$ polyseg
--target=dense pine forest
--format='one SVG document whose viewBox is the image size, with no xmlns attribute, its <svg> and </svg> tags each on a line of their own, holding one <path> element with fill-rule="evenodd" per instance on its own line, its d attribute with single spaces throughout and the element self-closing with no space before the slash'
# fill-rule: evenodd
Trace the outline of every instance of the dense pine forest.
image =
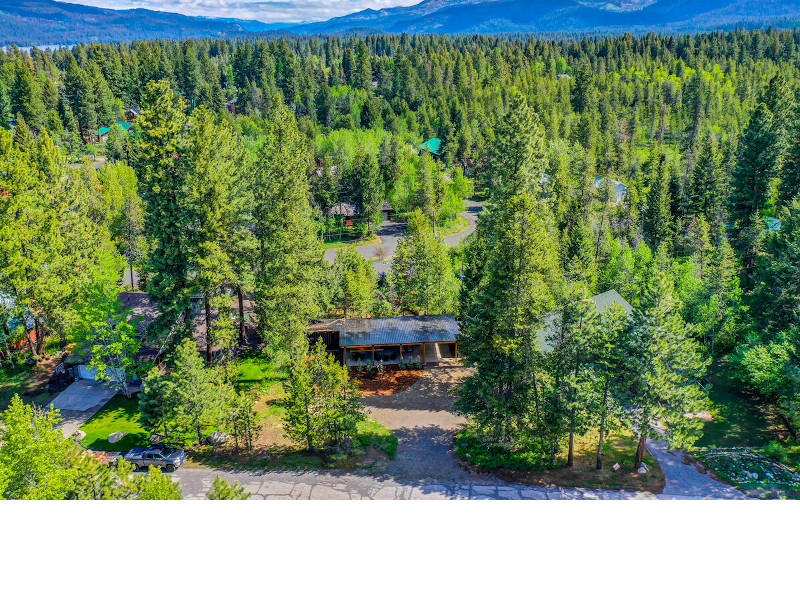
<svg viewBox="0 0 800 600">
<path fill-rule="evenodd" d="M 3 360 L 13 362 L 15 345 L 30 329 L 28 353 L 38 357 L 49 343 L 64 347 L 124 315 L 117 299 L 122 278 L 150 294 L 160 313 L 147 329 L 146 342 L 159 350 L 155 361 L 185 353 L 180 342 L 193 333 L 195 304 L 204 322 L 207 369 L 224 369 L 245 344 L 245 304 L 251 302 L 265 354 L 293 365 L 308 349 L 305 328 L 317 318 L 453 313 L 460 319 L 464 364 L 475 368 L 462 385 L 456 409 L 471 419 L 458 443 L 545 467 L 553 466 L 566 439 L 571 465 L 573 436 L 598 431 L 597 465 L 608 429 L 622 426 L 640 438 L 637 467 L 647 438 L 665 436 L 677 447 L 689 447 L 699 438 L 699 414 L 706 409 L 706 369 L 714 363 L 781 411 L 792 428 L 800 422 L 800 30 L 768 30 L 676 37 L 652 35 L 556 42 L 531 38 L 415 36 L 319 37 L 268 40 L 196 40 L 77 45 L 70 49 L 0 52 L 0 291 L 5 328 L 0 333 Z M 366 240 L 379 229 L 387 202 L 395 218 L 408 223 L 388 273 L 379 277 L 370 261 L 349 247 L 326 263 L 323 249 L 343 235 Z M 467 198 L 484 203 L 476 231 L 457 247 L 446 247 L 442 235 L 457 228 Z M 142 415 L 155 427 L 163 423 L 158 390 L 166 375 L 147 364 Z M 614 308 L 599 314 L 586 298 L 614 289 L 634 307 L 630 319 Z M 537 333 L 555 317 L 551 351 L 543 351 Z M 429 139 L 442 140 L 437 155 L 419 146 Z"/>
</svg>

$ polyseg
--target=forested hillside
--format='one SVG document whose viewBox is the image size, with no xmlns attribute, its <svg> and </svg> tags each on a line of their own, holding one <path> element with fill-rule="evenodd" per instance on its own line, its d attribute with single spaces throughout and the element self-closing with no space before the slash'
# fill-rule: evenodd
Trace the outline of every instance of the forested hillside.
<svg viewBox="0 0 800 600">
<path fill-rule="evenodd" d="M 308 322 L 326 316 L 456 313 L 462 320 L 464 357 L 477 371 L 464 385 L 459 410 L 470 416 L 480 443 L 531 448 L 551 461 L 564 436 L 605 427 L 613 420 L 648 438 L 657 419 L 668 427 L 674 445 L 688 445 L 697 438 L 697 424 L 686 416 L 703 409 L 702 378 L 711 359 L 723 359 L 735 375 L 800 423 L 800 277 L 800 106 L 798 102 L 800 30 L 555 41 L 403 36 L 242 41 L 133 42 L 0 55 L 0 292 L 31 312 L 38 339 L 74 340 L 97 296 L 115 295 L 123 268 L 135 268 L 161 313 L 146 333 L 151 344 L 168 352 L 191 330 L 194 298 L 205 321 L 208 360 L 235 356 L 245 319 L 236 304 L 252 298 L 259 331 L 271 355 L 300 352 Z M 353 251 L 341 252 L 332 266 L 323 261 L 323 240 L 344 226 L 336 205 L 348 204 L 361 236 L 379 227 L 384 200 L 409 224 L 389 275 L 378 280 L 370 262 Z M 472 191 L 485 205 L 476 233 L 451 252 L 442 243 L 442 229 L 453 223 Z M 582 299 L 614 288 L 634 306 L 630 325 L 618 313 L 588 314 Z M 556 351 L 544 354 L 535 335 L 555 309 L 562 315 Z M 440 158 L 418 147 L 431 138 L 441 139 Z M 109 159 L 98 171 L 86 157 Z M 131 133 L 114 124 L 132 119 Z M 100 126 L 111 130 L 99 143 Z"/>
<path fill-rule="evenodd" d="M 0 23 L 0 45 L 15 44 L 19 46 L 72 44 L 82 42 L 93 42 L 130 41 L 138 39 L 204 37 L 226 37 L 242 35 L 245 31 L 263 31 L 279 28 L 254 21 L 245 21 L 234 19 L 211 19 L 188 16 L 172 12 L 160 12 L 143 9 L 117 10 L 49 0 L 0 0 L 0 13 L 3 17 Z"/>
<path fill-rule="evenodd" d="M 800 14 L 800 4 L 780 0 L 622 0 L 602 1 L 580 0 L 427 0 L 415 5 L 374 10 L 370 9 L 318 23 L 303 24 L 290 30 L 299 33 L 327 33 L 346 32 L 350 30 L 440 34 L 556 33 L 561 36 L 634 32 L 693 32 L 736 27 L 763 27 L 771 25 L 786 26 L 796 25 Z"/>
</svg>

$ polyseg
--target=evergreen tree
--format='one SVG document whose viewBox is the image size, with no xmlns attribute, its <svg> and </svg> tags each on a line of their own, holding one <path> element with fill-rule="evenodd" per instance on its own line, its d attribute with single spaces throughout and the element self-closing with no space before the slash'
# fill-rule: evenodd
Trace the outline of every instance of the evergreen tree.
<svg viewBox="0 0 800 600">
<path fill-rule="evenodd" d="M 691 327 L 686 325 L 680 315 L 678 303 L 671 289 L 672 285 L 663 272 L 657 272 L 647 288 L 641 305 L 633 311 L 631 331 L 626 341 L 623 361 L 628 370 L 626 386 L 628 402 L 626 418 L 639 439 L 634 468 L 640 468 L 647 438 L 666 436 L 672 447 L 688 448 L 699 436 L 701 423 L 690 416 L 705 409 L 707 398 L 699 383 L 710 361 L 702 358 L 697 341 L 693 339 Z M 662 423 L 666 431 L 660 430 L 657 423 Z"/>
<path fill-rule="evenodd" d="M 221 478 L 218 474 L 212 485 L 211 489 L 206 496 L 208 500 L 246 500 L 252 495 L 245 491 L 240 482 L 229 482 Z"/>
<path fill-rule="evenodd" d="M 644 214 L 643 230 L 644 238 L 653 249 L 657 249 L 661 244 L 670 240 L 672 236 L 672 217 L 670 209 L 671 203 L 669 194 L 668 179 L 669 174 L 665 155 L 660 148 L 654 148 L 651 163 L 648 189 Z"/>
<path fill-rule="evenodd" d="M 288 381 L 285 385 L 287 394 L 284 427 L 289 437 L 306 445 L 307 451 L 322 450 L 346 450 L 357 431 L 358 425 L 366 419 L 365 409 L 356 384 L 350 380 L 347 368 L 338 364 L 332 354 L 328 353 L 323 341 L 319 339 L 313 351 L 307 355 L 296 355 L 291 364 Z"/>
<path fill-rule="evenodd" d="M 505 199 L 532 189 L 541 181 L 544 170 L 544 137 L 537 114 L 531 110 L 522 93 L 515 89 L 510 94 L 508 110 L 498 125 L 497 140 L 492 157 L 492 172 L 497 184 L 492 191 L 492 197 Z"/>
<path fill-rule="evenodd" d="M 268 135 L 258 150 L 253 167 L 252 185 L 256 234 L 258 245 L 255 262 L 256 282 L 255 301 L 259 328 L 263 337 L 273 350 L 295 351 L 305 340 L 304 330 L 310 320 L 320 313 L 320 299 L 317 291 L 321 276 L 322 249 L 316 225 L 312 219 L 306 168 L 309 161 L 294 116 L 276 98 L 271 116 Z"/>
<path fill-rule="evenodd" d="M 560 278 L 555 243 L 546 225 L 544 203 L 523 194 L 509 197 L 496 211 L 491 220 L 493 228 L 481 230 L 480 235 L 487 236 L 486 246 L 479 251 L 467 255 L 468 261 L 481 260 L 480 266 L 469 263 L 465 269 L 465 285 L 474 286 L 462 300 L 461 312 L 465 315 L 460 334 L 460 351 L 467 365 L 476 368 L 476 372 L 464 381 L 459 398 L 453 407 L 460 413 L 468 415 L 484 440 L 509 447 L 538 435 L 543 444 L 550 440 L 546 430 L 531 431 L 528 419 L 542 401 L 540 385 L 536 373 L 541 357 L 536 335 L 543 322 L 543 316 L 554 304 L 553 290 L 558 287 Z"/>
<path fill-rule="evenodd" d="M 758 225 L 753 229 L 754 221 L 760 221 L 760 213 L 769 203 L 772 180 L 776 172 L 778 150 L 774 119 L 766 104 L 760 103 L 756 107 L 745 130 L 740 139 L 736 162 L 732 175 L 727 205 L 732 225 L 731 244 L 742 259 L 745 274 L 754 266 L 759 240 Z"/>
<path fill-rule="evenodd" d="M 185 136 L 186 118 L 183 112 L 183 102 L 166 81 L 148 83 L 142 98 L 142 114 L 137 120 L 137 127 L 140 133 L 136 144 L 134 165 L 139 181 L 139 190 L 145 205 L 145 228 L 148 252 L 144 267 L 149 274 L 148 292 L 159 308 L 161 314 L 150 326 L 152 333 L 172 344 L 191 328 L 191 285 L 192 251 L 191 214 L 186 209 L 183 186 L 187 173 L 187 151 Z"/>
</svg>

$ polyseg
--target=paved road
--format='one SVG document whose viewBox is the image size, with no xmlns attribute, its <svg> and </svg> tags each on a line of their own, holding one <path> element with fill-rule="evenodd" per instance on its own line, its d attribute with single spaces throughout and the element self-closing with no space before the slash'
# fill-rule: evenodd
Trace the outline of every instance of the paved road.
<svg viewBox="0 0 800 600">
<path fill-rule="evenodd" d="M 450 411 L 453 387 L 466 373 L 458 367 L 427 368 L 422 378 L 406 391 L 388 396 L 368 396 L 364 398 L 372 417 L 390 427 L 399 439 L 397 458 L 379 466 L 357 472 L 313 471 L 258 472 L 218 470 L 203 468 L 184 468 L 173 474 L 173 479 L 180 482 L 186 499 L 203 499 L 217 474 L 228 480 L 241 482 L 253 499 L 600 499 L 608 500 L 637 499 L 693 499 L 744 498 L 743 494 L 700 473 L 692 466 L 683 464 L 680 455 L 667 452 L 662 442 L 652 441 L 647 444 L 663 466 L 668 482 L 663 494 L 657 495 L 645 492 L 512 484 L 489 475 L 474 473 L 463 469 L 456 459 L 452 444 L 453 433 L 464 421 Z"/>
<path fill-rule="evenodd" d="M 684 464 L 683 459 L 683 453 L 679 451 L 669 451 L 664 440 L 648 440 L 647 445 L 648 450 L 656 457 L 665 474 L 667 482 L 663 492 L 658 496 L 663 499 L 691 498 L 700 499 L 746 499 L 745 494 L 730 485 L 716 481 L 708 475 L 700 472 L 691 464 Z"/>
<path fill-rule="evenodd" d="M 378 274 L 387 273 L 391 266 L 391 258 L 394 254 L 399 240 L 402 236 L 405 229 L 405 223 L 390 221 L 385 221 L 377 233 L 381 239 L 381 243 L 368 245 L 356 246 L 360 254 L 369 260 L 378 257 L 381 248 L 384 256 L 389 258 L 386 260 L 375 260 L 373 264 Z M 468 226 L 463 230 L 457 233 L 445 236 L 444 241 L 447 246 L 455 246 L 463 239 L 475 230 L 477 217 L 483 205 L 472 200 L 468 200 L 466 210 L 459 214 L 468 221 Z M 327 250 L 325 257 L 331 264 L 340 248 Z"/>
</svg>

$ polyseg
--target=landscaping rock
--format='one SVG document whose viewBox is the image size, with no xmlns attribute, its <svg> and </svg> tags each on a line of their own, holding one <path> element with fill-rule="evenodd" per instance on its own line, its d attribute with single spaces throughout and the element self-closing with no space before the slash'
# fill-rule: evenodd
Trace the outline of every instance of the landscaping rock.
<svg viewBox="0 0 800 600">
<path fill-rule="evenodd" d="M 222 431 L 216 431 L 209 435 L 207 439 L 208 443 L 214 446 L 220 445 L 225 443 L 230 440 L 230 436 L 226 433 Z"/>
<path fill-rule="evenodd" d="M 85 432 L 79 429 L 73 435 L 74 438 L 79 442 L 83 440 L 86 436 Z"/>
<path fill-rule="evenodd" d="M 150 436 L 149 441 L 152 444 L 160 443 L 164 440 L 166 436 L 162 434 L 158 433 L 155 433 Z"/>
<path fill-rule="evenodd" d="M 642 465 L 637 469 L 637 473 L 642 474 L 646 474 L 649 470 L 645 464 L 643 462 Z"/>
<path fill-rule="evenodd" d="M 112 433 L 108 437 L 108 442 L 111 443 L 116 443 L 122 439 L 127 433 L 125 432 L 120 431 Z"/>
</svg>

